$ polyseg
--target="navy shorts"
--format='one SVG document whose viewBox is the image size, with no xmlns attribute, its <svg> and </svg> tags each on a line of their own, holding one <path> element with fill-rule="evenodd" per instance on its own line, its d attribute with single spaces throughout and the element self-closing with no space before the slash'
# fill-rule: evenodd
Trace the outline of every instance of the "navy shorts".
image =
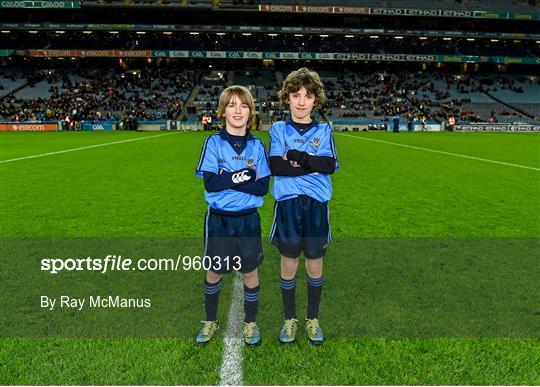
<svg viewBox="0 0 540 387">
<path fill-rule="evenodd" d="M 256 209 L 246 214 L 238 215 L 226 215 L 209 210 L 206 215 L 205 220 L 204 236 L 205 242 L 205 268 L 219 274 L 224 274 L 234 270 L 244 273 L 249 273 L 258 267 L 263 259 L 263 253 L 261 239 L 261 232 L 260 217 Z"/>
<path fill-rule="evenodd" d="M 270 236 L 270 242 L 277 247 L 281 255 L 292 258 L 300 257 L 302 250 L 306 259 L 315 259 L 325 255 L 327 246 L 332 240 L 329 219 L 329 213 L 328 202 L 320 202 L 308 196 L 302 195 L 295 198 L 276 202 L 274 213 L 274 220 Z"/>
</svg>

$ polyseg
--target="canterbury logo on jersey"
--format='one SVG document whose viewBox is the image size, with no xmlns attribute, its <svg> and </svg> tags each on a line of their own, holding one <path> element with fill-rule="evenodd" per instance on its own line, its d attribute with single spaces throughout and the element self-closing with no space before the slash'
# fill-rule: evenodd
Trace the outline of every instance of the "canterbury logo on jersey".
<svg viewBox="0 0 540 387">
<path fill-rule="evenodd" d="M 240 183 L 245 182 L 250 180 L 252 178 L 248 175 L 247 171 L 242 171 L 232 175 L 232 181 L 235 183 Z"/>
</svg>

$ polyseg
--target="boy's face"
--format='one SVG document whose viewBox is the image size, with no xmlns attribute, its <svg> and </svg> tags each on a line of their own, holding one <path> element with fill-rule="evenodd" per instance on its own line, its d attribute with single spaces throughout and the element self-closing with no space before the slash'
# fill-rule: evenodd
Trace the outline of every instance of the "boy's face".
<svg viewBox="0 0 540 387">
<path fill-rule="evenodd" d="M 315 96 L 307 91 L 303 85 L 298 91 L 289 94 L 289 102 L 292 118 L 295 122 L 302 123 L 307 123 L 311 122 L 311 113 L 314 107 L 315 100 Z"/>
<path fill-rule="evenodd" d="M 243 129 L 246 127 L 250 114 L 250 109 L 248 105 L 244 102 L 235 94 L 233 94 L 227 105 L 225 109 L 225 115 L 226 127 L 234 129 Z"/>
</svg>

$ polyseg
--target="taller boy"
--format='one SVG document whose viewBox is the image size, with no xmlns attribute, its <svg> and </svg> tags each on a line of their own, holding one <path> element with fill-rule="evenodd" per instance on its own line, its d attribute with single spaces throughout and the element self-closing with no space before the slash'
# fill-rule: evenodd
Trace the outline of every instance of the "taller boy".
<svg viewBox="0 0 540 387">
<path fill-rule="evenodd" d="M 291 116 L 283 121 L 275 122 L 270 131 L 270 168 L 274 176 L 273 195 L 276 200 L 273 223 L 269 239 L 278 249 L 281 255 L 281 285 L 285 322 L 278 338 L 283 344 L 295 341 L 297 326 L 295 295 L 298 259 L 303 250 L 307 275 L 308 309 L 305 324 L 310 344 L 321 344 L 325 338 L 318 320 L 318 315 L 323 283 L 323 259 L 328 243 L 332 240 L 330 231 L 328 202 L 331 198 L 332 190 L 330 175 L 339 168 L 335 146 L 330 126 L 326 123 L 320 123 L 310 116 L 314 108 L 321 105 L 325 99 L 323 85 L 318 74 L 304 67 L 288 75 L 280 92 L 281 103 L 290 107 Z"/>
</svg>

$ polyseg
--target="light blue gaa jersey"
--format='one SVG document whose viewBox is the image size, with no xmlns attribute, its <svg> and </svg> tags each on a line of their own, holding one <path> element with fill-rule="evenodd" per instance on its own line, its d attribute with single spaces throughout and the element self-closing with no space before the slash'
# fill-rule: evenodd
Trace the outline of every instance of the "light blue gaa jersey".
<svg viewBox="0 0 540 387">
<path fill-rule="evenodd" d="M 219 174 L 221 169 L 231 172 L 247 168 L 255 169 L 259 179 L 272 175 L 268 163 L 265 147 L 261 140 L 248 133 L 246 139 L 246 146 L 239 154 L 229 142 L 227 133 L 224 129 L 208 137 L 204 143 L 200 158 L 196 172 L 197 176 L 202 177 L 204 171 Z M 211 208 L 223 211 L 232 212 L 238 212 L 253 208 L 257 208 L 263 206 L 263 199 L 261 196 L 249 194 L 232 189 L 227 189 L 219 192 L 209 192 L 205 191 L 205 199 Z"/>
<path fill-rule="evenodd" d="M 274 123 L 270 131 L 270 156 L 282 156 L 289 150 L 295 149 L 300 151 L 304 151 L 313 156 L 329 156 L 336 159 L 336 170 L 339 169 L 335 144 L 330 126 L 326 123 L 318 123 L 315 119 L 308 128 L 301 133 L 293 124 L 289 117 L 284 121 L 279 121 Z M 312 173 L 305 175 L 292 177 L 286 176 L 275 176 L 272 193 L 276 200 L 279 201 L 294 198 L 300 195 L 307 195 L 320 202 L 325 202 L 330 200 L 332 192 L 332 188 L 330 175 L 319 173 Z"/>
</svg>

